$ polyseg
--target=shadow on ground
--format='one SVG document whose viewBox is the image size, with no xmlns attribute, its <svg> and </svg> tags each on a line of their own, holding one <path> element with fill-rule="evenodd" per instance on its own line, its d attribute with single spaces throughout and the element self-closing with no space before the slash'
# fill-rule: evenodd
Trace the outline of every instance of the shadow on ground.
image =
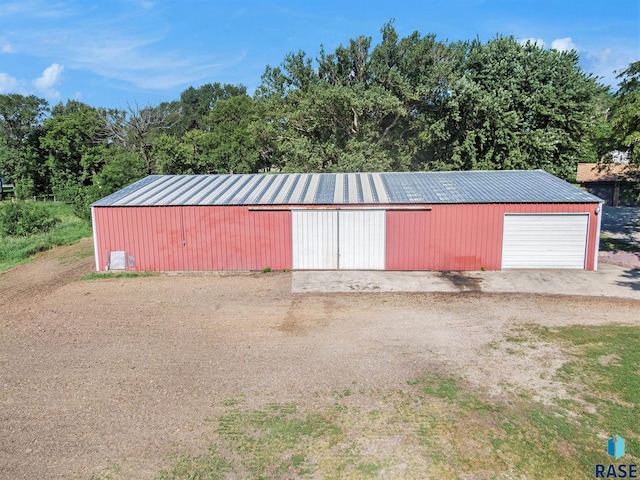
<svg viewBox="0 0 640 480">
<path fill-rule="evenodd" d="M 604 207 L 602 221 L 602 231 L 606 233 L 612 234 L 627 242 L 640 246 L 640 207 Z"/>
<path fill-rule="evenodd" d="M 629 269 L 623 273 L 622 277 L 630 280 L 628 281 L 620 281 L 616 282 L 618 285 L 629 288 L 633 290 L 640 291 L 640 270 L 636 269 Z"/>
</svg>

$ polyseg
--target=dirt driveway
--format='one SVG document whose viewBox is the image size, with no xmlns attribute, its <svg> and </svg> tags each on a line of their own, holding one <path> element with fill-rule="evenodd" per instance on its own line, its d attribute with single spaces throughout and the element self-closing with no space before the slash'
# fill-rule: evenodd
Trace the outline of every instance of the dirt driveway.
<svg viewBox="0 0 640 480">
<path fill-rule="evenodd" d="M 428 371 L 455 374 L 490 395 L 503 395 L 513 388 L 531 389 L 542 402 L 565 395 L 562 384 L 554 382 L 551 373 L 565 361 L 565 353 L 549 344 L 515 355 L 505 355 L 505 337 L 524 324 L 558 325 L 624 323 L 640 325 L 638 301 L 600 298 L 467 293 L 457 294 L 292 294 L 290 273 L 221 275 L 203 274 L 79 280 L 92 269 L 92 260 L 83 256 L 91 243 L 83 243 L 44 254 L 38 261 L 0 274 L 0 478 L 108 478 L 132 479 L 153 477 L 178 452 L 200 452 L 212 436 L 212 421 L 230 399 L 242 398 L 249 406 L 278 401 L 315 405 L 330 401 L 332 393 L 351 386 L 380 391 L 405 389 L 408 381 Z"/>
</svg>

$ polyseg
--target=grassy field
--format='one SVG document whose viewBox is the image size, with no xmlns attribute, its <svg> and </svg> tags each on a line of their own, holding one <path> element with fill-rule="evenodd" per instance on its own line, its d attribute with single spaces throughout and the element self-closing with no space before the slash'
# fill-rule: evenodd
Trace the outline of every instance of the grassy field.
<svg viewBox="0 0 640 480">
<path fill-rule="evenodd" d="M 626 439 L 627 453 L 618 463 L 637 463 L 640 458 L 640 329 L 620 326 L 598 327 L 574 327 L 555 330 L 531 326 L 519 335 L 508 337 L 514 356 L 522 348 L 536 348 L 536 341 L 555 342 L 571 353 L 573 358 L 558 371 L 557 379 L 565 382 L 573 400 L 557 399 L 552 406 L 535 403 L 527 392 L 500 399 L 489 398 L 480 391 L 469 388 L 462 379 L 430 373 L 407 381 L 406 389 L 395 391 L 364 391 L 355 384 L 333 394 L 332 401 L 319 407 L 305 405 L 274 403 L 259 409 L 247 408 L 242 397 L 229 399 L 221 407 L 224 411 L 218 418 L 210 418 L 212 441 L 207 451 L 199 455 L 176 455 L 168 461 L 169 466 L 157 474 L 156 479 L 277 478 L 520 478 L 535 479 L 558 478 L 593 478 L 596 463 L 613 463 L 606 450 L 606 439 L 616 433 Z M 366 404 L 376 408 L 361 408 Z"/>
<path fill-rule="evenodd" d="M 0 237 L 0 272 L 18 264 L 28 262 L 31 256 L 39 252 L 47 250 L 56 246 L 67 245 L 75 243 L 82 238 L 89 237 L 91 233 L 91 225 L 89 221 L 78 218 L 73 212 L 72 206 L 59 202 L 38 202 L 53 215 L 60 219 L 59 223 L 47 232 L 27 237 Z"/>
</svg>

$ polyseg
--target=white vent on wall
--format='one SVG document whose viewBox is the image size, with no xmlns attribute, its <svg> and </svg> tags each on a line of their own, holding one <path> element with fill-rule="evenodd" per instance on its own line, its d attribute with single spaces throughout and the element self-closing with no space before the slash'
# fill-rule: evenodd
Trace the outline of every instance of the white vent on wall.
<svg viewBox="0 0 640 480">
<path fill-rule="evenodd" d="M 109 261 L 107 267 L 108 270 L 127 270 L 127 257 L 125 251 L 110 251 L 109 257 Z"/>
</svg>

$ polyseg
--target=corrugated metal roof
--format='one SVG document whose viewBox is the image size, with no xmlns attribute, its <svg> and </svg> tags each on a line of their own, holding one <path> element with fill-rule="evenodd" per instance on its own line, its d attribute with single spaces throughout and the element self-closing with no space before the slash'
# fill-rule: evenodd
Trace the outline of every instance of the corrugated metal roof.
<svg viewBox="0 0 640 480">
<path fill-rule="evenodd" d="M 147 177 L 94 203 L 93 206 L 168 206 L 191 205 L 332 205 L 403 204 L 505 203 L 595 203 L 601 200 L 542 170 L 528 171 L 481 171 L 382 173 L 271 174 L 219 175 L 156 175 Z"/>
</svg>

